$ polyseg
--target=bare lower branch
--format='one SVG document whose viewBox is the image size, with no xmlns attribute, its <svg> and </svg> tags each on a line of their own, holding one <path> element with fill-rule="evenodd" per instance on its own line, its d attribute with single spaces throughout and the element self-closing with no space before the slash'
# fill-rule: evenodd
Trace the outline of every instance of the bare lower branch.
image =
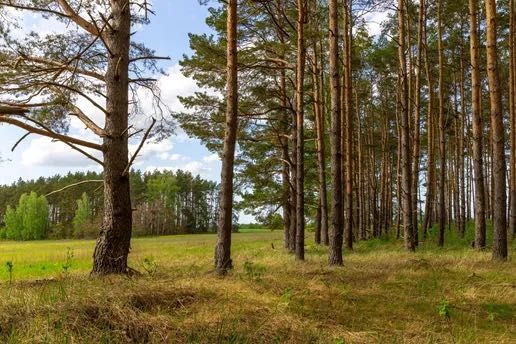
<svg viewBox="0 0 516 344">
<path fill-rule="evenodd" d="M 53 191 L 45 195 L 45 197 L 64 191 L 70 188 L 88 183 L 102 183 L 105 181 L 103 180 L 84 180 L 86 181 L 82 181 L 75 183 L 71 184 L 62 188 L 58 190 Z"/>
<path fill-rule="evenodd" d="M 60 141 L 62 142 L 69 146 L 71 148 L 79 152 L 88 158 L 94 161 L 100 165 L 104 167 L 104 163 L 100 160 L 96 158 L 92 155 L 80 148 L 69 142 L 65 141 Z"/>
<path fill-rule="evenodd" d="M 135 159 L 142 148 L 150 133 L 156 122 L 156 119 L 153 118 L 150 126 L 147 130 L 142 139 L 138 147 L 133 155 L 130 160 L 128 164 L 121 175 L 126 176 Z"/>
<path fill-rule="evenodd" d="M 0 6 L 4 6 L 14 8 L 20 10 L 26 10 L 30 11 L 46 13 L 55 15 L 66 18 L 70 18 L 67 14 L 57 11 L 51 9 L 34 7 L 30 6 L 26 6 L 14 4 L 10 1 L 8 2 L 0 2 Z"/>
<path fill-rule="evenodd" d="M 6 123 L 14 125 L 27 131 L 31 133 L 37 134 L 55 139 L 66 143 L 67 142 L 74 144 L 101 151 L 103 150 L 102 145 L 79 139 L 65 135 L 57 133 L 51 130 L 47 129 L 42 129 L 34 127 L 22 121 L 13 118 L 5 115 L 0 112 L 0 123 Z M 36 121 L 29 119 L 35 123 L 37 123 Z"/>
</svg>

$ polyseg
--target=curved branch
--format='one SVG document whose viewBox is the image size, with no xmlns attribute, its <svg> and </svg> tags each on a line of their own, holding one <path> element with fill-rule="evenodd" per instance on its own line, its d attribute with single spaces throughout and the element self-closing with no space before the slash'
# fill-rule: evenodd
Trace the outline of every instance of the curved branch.
<svg viewBox="0 0 516 344">
<path fill-rule="evenodd" d="M 18 127 L 32 133 L 52 138 L 66 143 L 66 142 L 82 146 L 100 151 L 103 151 L 102 145 L 79 139 L 65 135 L 57 133 L 48 129 L 42 129 L 34 127 L 24 122 L 10 117 L 6 114 L 0 112 L 0 123 L 7 123 Z"/>
</svg>

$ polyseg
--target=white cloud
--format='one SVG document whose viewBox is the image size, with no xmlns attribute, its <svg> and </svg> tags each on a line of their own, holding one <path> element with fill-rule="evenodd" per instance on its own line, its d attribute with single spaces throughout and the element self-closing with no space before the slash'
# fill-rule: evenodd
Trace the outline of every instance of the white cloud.
<svg viewBox="0 0 516 344">
<path fill-rule="evenodd" d="M 382 22 L 388 19 L 389 14 L 391 14 L 391 10 L 384 10 L 386 11 L 377 12 L 373 12 L 367 15 L 365 18 L 368 27 L 368 31 L 370 35 L 375 36 L 379 35 L 381 32 L 382 28 L 381 26 Z"/>
<path fill-rule="evenodd" d="M 144 170 L 147 172 L 151 172 L 156 170 L 161 171 L 167 170 L 174 171 L 180 170 L 184 171 L 188 171 L 194 175 L 203 174 L 211 171 L 213 169 L 200 161 L 191 161 L 184 164 L 180 164 L 172 166 L 149 166 Z"/>
<path fill-rule="evenodd" d="M 171 154 L 168 158 L 168 160 L 173 161 L 177 161 L 181 159 L 185 159 L 186 158 L 179 154 Z"/>
<path fill-rule="evenodd" d="M 95 162 L 89 159 L 79 152 L 70 148 L 69 146 L 61 142 L 56 142 L 49 138 L 45 137 L 38 137 L 31 141 L 28 148 L 23 152 L 21 157 L 23 165 L 28 167 L 35 166 L 68 167 L 89 167 L 98 166 Z M 100 153 L 87 149 L 83 149 L 95 157 L 100 158 Z"/>
<path fill-rule="evenodd" d="M 220 161 L 219 155 L 215 153 L 204 157 L 203 160 L 203 161 L 208 163 L 213 162 Z"/>
<path fill-rule="evenodd" d="M 169 140 L 163 140 L 158 142 L 146 142 L 140 151 L 136 160 L 137 164 L 140 165 L 146 161 L 155 158 L 162 160 L 169 160 L 171 156 L 170 152 L 173 148 L 173 143 Z M 131 156 L 134 154 L 140 143 L 129 144 L 129 151 Z"/>
</svg>

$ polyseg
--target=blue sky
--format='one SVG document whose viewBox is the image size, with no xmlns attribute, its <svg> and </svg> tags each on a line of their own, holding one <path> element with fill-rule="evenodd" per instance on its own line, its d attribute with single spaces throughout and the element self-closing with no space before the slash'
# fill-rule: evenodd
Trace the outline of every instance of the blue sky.
<svg viewBox="0 0 516 344">
<path fill-rule="evenodd" d="M 208 14 L 208 7 L 199 4 L 199 0 L 153 0 L 153 8 L 156 14 L 151 19 L 151 23 L 138 29 L 135 40 L 143 42 L 150 48 L 156 50 L 158 55 L 168 56 L 172 59 L 162 64 L 168 75 L 160 79 L 163 98 L 173 111 L 181 110 L 181 105 L 177 98 L 178 95 L 188 95 L 199 89 L 194 81 L 183 76 L 178 65 L 183 54 L 190 54 L 188 33 L 201 33 L 210 32 L 204 21 Z M 18 146 L 15 152 L 11 152 L 11 147 L 25 132 L 12 126 L 0 125 L 0 137 L 3 143 L 0 147 L 0 156 L 3 160 L 0 164 L 0 184 L 10 184 L 19 178 L 29 179 L 74 171 L 101 170 L 94 163 L 61 143 L 53 142 L 49 139 L 31 135 Z M 146 144 L 133 167 L 144 171 L 156 169 L 182 169 L 200 175 L 204 178 L 216 181 L 220 181 L 220 161 L 217 155 L 209 152 L 198 140 L 188 137 L 179 129 L 171 138 L 163 141 Z M 38 15 L 24 15 L 21 19 L 26 31 L 53 32 L 63 27 L 43 19 Z M 374 13 L 368 15 L 369 25 L 373 34 L 379 33 L 379 23 L 386 18 L 387 13 Z M 78 121 L 72 120 L 70 134 L 87 138 L 91 136 Z M 90 115 L 100 123 L 102 116 L 94 111 L 89 104 L 79 103 L 84 112 Z M 254 218 L 241 214 L 240 222 L 250 222 Z M 139 142 L 132 142 L 130 149 L 134 150 Z M 153 115 L 149 113 L 149 118 Z"/>
<path fill-rule="evenodd" d="M 155 0 L 153 8 L 156 14 L 152 19 L 151 24 L 140 28 L 135 39 L 143 42 L 162 56 L 169 56 L 172 60 L 162 63 L 163 68 L 170 74 L 161 80 L 165 100 L 173 110 L 180 110 L 181 108 L 176 95 L 187 95 L 198 88 L 193 81 L 182 76 L 177 65 L 183 54 L 190 54 L 188 32 L 199 33 L 210 32 L 204 21 L 208 13 L 208 7 L 200 5 L 197 0 Z M 26 132 L 10 126 L 0 125 L 0 136 L 4 143 L 0 149 L 1 163 L 0 183 L 4 184 L 13 182 L 19 178 L 27 179 L 80 170 L 97 170 L 101 169 L 77 153 L 72 151 L 62 144 L 53 142 L 48 139 L 31 135 L 18 146 L 15 152 L 11 152 L 11 146 Z M 157 168 L 184 169 L 212 180 L 219 180 L 220 162 L 217 156 L 210 153 L 197 140 L 189 138 L 180 130 L 169 139 L 161 142 L 147 144 L 134 167 L 144 170 Z M 38 16 L 24 16 L 24 28 L 37 31 L 49 30 L 49 23 Z M 78 123 L 72 122 L 70 133 L 74 135 L 87 135 Z M 133 149 L 138 144 L 134 142 Z"/>
</svg>

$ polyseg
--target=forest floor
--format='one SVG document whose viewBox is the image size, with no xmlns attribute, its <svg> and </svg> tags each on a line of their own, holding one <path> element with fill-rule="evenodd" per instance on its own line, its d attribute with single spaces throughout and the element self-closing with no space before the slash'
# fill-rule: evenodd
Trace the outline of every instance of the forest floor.
<svg viewBox="0 0 516 344">
<path fill-rule="evenodd" d="M 140 343 L 462 343 L 516 343 L 516 266 L 514 258 L 505 263 L 492 263 L 489 252 L 476 252 L 469 247 L 468 238 L 459 241 L 450 231 L 447 245 L 439 250 L 432 239 L 421 244 L 417 253 L 408 253 L 403 249 L 401 241 L 385 239 L 358 243 L 353 252 L 345 252 L 344 267 L 327 267 L 327 249 L 307 240 L 306 262 L 298 262 L 282 248 L 282 232 L 259 231 L 234 234 L 234 270 L 224 278 L 217 277 L 212 270 L 213 247 L 217 236 L 213 234 L 134 239 L 130 258 L 131 266 L 143 274 L 135 277 L 88 278 L 94 241 L 49 241 L 24 243 L 0 242 L 0 342 L 25 343 Z M 7 262 L 12 262 L 12 283 L 9 276 Z M 515 253 L 516 245 L 513 241 L 510 252 Z"/>
</svg>

